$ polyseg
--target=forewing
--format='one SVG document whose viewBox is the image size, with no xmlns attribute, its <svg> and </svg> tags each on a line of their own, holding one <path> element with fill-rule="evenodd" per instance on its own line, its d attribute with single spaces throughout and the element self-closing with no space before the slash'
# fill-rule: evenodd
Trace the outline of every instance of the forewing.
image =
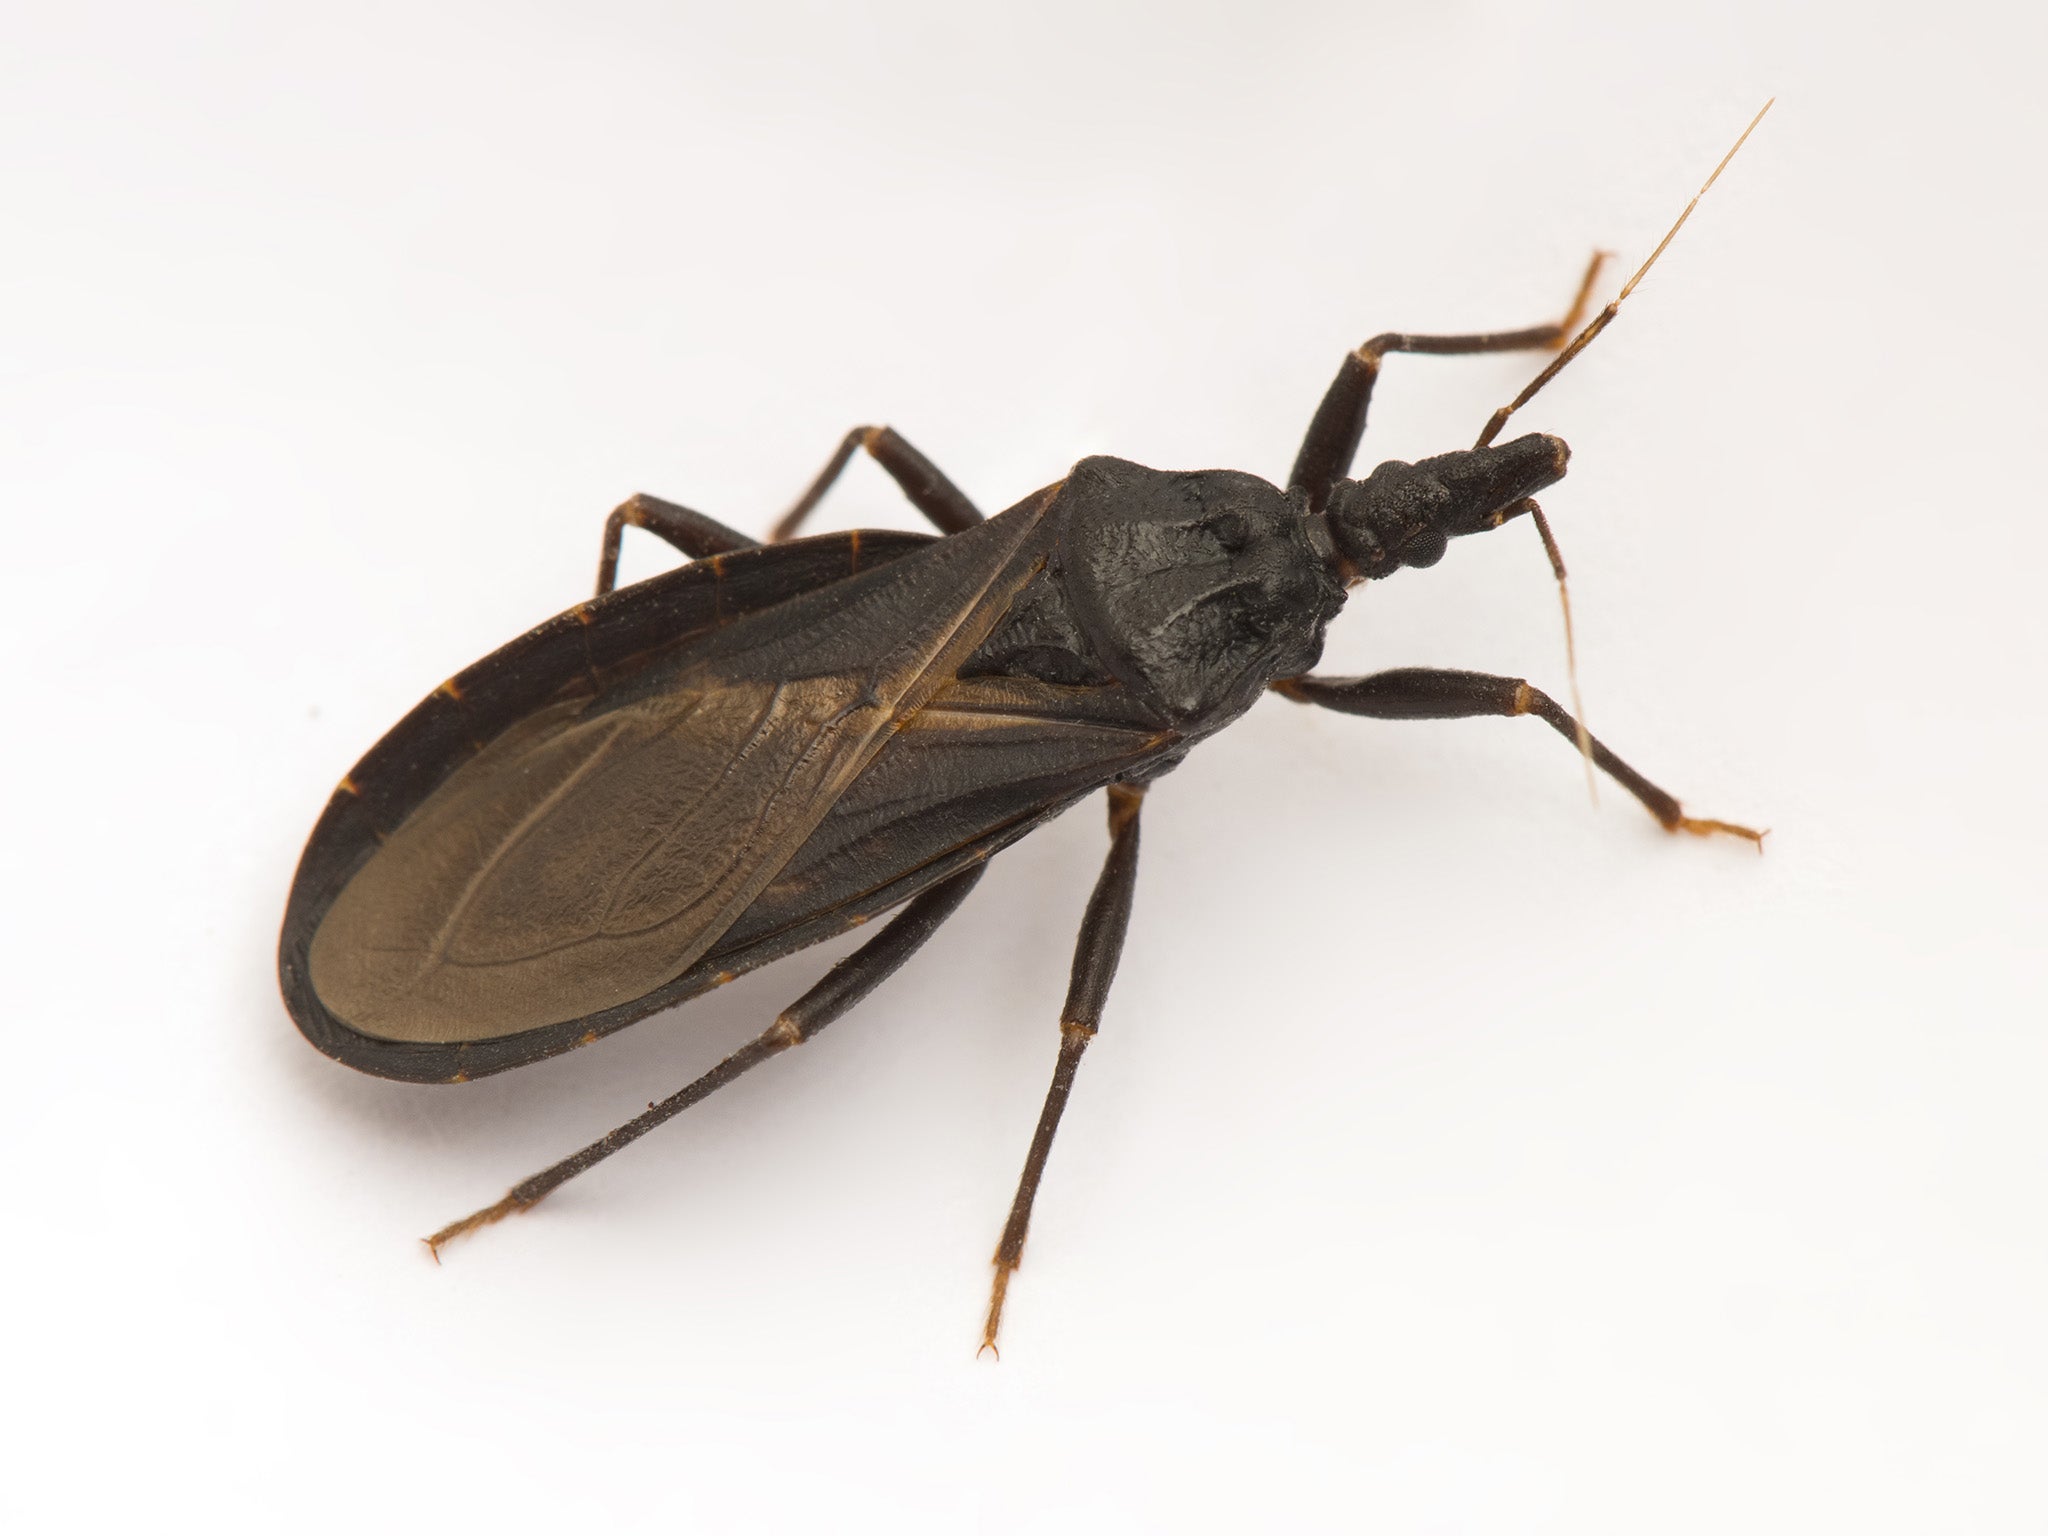
<svg viewBox="0 0 2048 1536">
<path fill-rule="evenodd" d="M 707 957 L 725 965 L 759 942 L 826 924 L 860 921 L 956 868 L 962 857 L 983 858 L 1093 790 L 1115 780 L 1157 771 L 1181 739 L 1139 715 L 1122 688 L 1064 687 L 1021 678 L 958 679 L 941 690 L 878 752 L 774 880 L 768 884 Z"/>
<path fill-rule="evenodd" d="M 980 641 L 1035 564 L 1040 505 L 1029 504 L 900 560 L 740 620 L 592 699 L 560 702 L 510 727 L 444 781 L 347 884 L 322 922 L 309 953 L 313 986 L 330 1010 L 358 1031 L 385 1039 L 443 1043 L 491 1038 L 580 1018 L 639 999 L 677 977 L 710 948 L 785 867 L 901 722 L 911 719 Z"/>
</svg>

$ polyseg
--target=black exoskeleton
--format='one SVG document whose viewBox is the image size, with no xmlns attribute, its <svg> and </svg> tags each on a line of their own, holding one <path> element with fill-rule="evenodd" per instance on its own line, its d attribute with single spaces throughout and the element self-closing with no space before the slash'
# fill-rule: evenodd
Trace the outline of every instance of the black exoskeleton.
<svg viewBox="0 0 2048 1536">
<path fill-rule="evenodd" d="M 1528 498 L 1562 478 L 1569 451 L 1558 438 L 1532 434 L 1501 446 L 1452 452 L 1415 463 L 1387 461 L 1362 480 L 1337 481 L 1322 511 L 1312 511 L 1306 489 L 1282 490 L 1255 475 L 1234 471 L 1164 472 L 1104 455 L 1081 460 L 1054 490 L 1042 515 L 1060 530 L 1046 564 L 1018 593 L 1004 618 L 960 670 L 964 676 L 1011 675 L 1076 686 L 1119 683 L 1155 722 L 1198 739 L 1239 717 L 1269 685 L 1312 669 L 1348 584 L 1438 562 L 1451 538 L 1498 526 L 1529 507 Z"/>
<path fill-rule="evenodd" d="M 1311 674 L 1349 586 L 1440 561 L 1452 541 L 1530 513 L 1563 574 L 1534 496 L 1566 474 L 1566 444 L 1543 434 L 1493 444 L 1501 423 L 1615 314 L 1615 299 L 1472 447 L 1349 477 L 1384 356 L 1559 349 L 1572 337 L 1600 266 L 1595 259 L 1564 321 L 1505 333 L 1377 336 L 1347 355 L 1316 412 L 1284 488 L 1240 471 L 1169 472 L 1098 456 L 990 518 L 890 428 L 856 427 L 764 544 L 675 503 L 635 496 L 606 521 L 596 597 L 537 627 L 439 686 L 341 779 L 301 858 L 279 943 L 279 978 L 292 1016 L 313 1044 L 355 1067 L 415 1082 L 458 1082 L 565 1052 L 872 918 L 895 915 L 754 1039 L 695 1082 L 428 1240 L 431 1246 L 533 1205 L 562 1184 L 758 1064 L 813 1037 L 901 966 L 959 907 L 994 854 L 1096 790 L 1107 791 L 1110 850 L 1080 927 L 1053 1076 L 1001 1240 L 982 1342 L 992 1347 L 1054 1134 L 1117 967 L 1135 889 L 1140 813 L 1147 786 L 1270 689 L 1298 702 L 1384 719 L 1535 715 L 1578 746 L 1670 830 L 1761 837 L 1732 823 L 1696 819 L 1520 678 L 1421 667 L 1342 679 Z M 793 536 L 856 452 L 886 470 L 937 532 Z M 614 591 L 625 526 L 645 528 L 692 557 L 681 569 Z"/>
</svg>

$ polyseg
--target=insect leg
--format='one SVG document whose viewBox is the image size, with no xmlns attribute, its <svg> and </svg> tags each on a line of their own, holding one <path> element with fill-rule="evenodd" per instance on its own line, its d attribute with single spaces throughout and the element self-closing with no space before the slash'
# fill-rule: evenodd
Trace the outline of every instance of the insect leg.
<svg viewBox="0 0 2048 1536">
<path fill-rule="evenodd" d="M 1540 718 L 1575 746 L 1579 740 L 1577 721 L 1547 695 L 1518 678 L 1446 669 L 1404 668 L 1353 678 L 1304 676 L 1274 683 L 1274 691 L 1294 700 L 1371 718 L 1405 720 L 1528 715 Z M 1706 835 L 1726 833 L 1761 844 L 1764 833 L 1737 824 L 1685 816 L 1679 800 L 1644 777 L 1596 738 L 1589 738 L 1593 762 L 1645 806 L 1667 831 Z"/>
<path fill-rule="evenodd" d="M 1136 875 L 1142 787 L 1115 785 L 1108 790 L 1111 848 L 1087 906 L 1076 947 L 1068 994 L 1061 1014 L 1061 1040 L 1053 1077 L 1032 1139 L 1015 1197 L 994 1257 L 995 1275 L 980 1348 L 995 1349 L 1010 1274 L 1019 1267 L 1033 1205 L 1056 1129 L 1065 1108 L 1082 1054 L 1095 1034 L 1119 960 L 1129 920 Z"/>
<path fill-rule="evenodd" d="M 1319 510 L 1335 484 L 1348 473 L 1362 437 L 1371 396 L 1384 355 L 1399 352 L 1443 355 L 1480 353 L 1560 347 L 1574 334 L 1606 255 L 1595 252 L 1568 313 L 1557 322 L 1512 331 L 1450 335 L 1391 333 L 1375 336 L 1347 355 L 1314 415 L 1289 477 L 1288 488 L 1308 490 L 1313 508 Z"/>
<path fill-rule="evenodd" d="M 849 432 L 808 489 L 774 527 L 769 542 L 781 542 L 792 537 L 842 473 L 857 450 L 865 450 L 894 479 L 912 505 L 943 533 L 956 533 L 983 520 L 983 514 L 933 463 L 888 426 L 859 426 Z"/>
<path fill-rule="evenodd" d="M 600 597 L 614 589 L 623 529 L 629 525 L 647 530 L 693 559 L 754 547 L 756 541 L 697 511 L 641 493 L 633 496 L 610 513 L 605 522 L 596 590 Z"/>
<path fill-rule="evenodd" d="M 833 966 L 822 980 L 782 1013 L 764 1033 L 738 1050 L 695 1081 L 579 1151 L 515 1186 L 503 1199 L 435 1232 L 424 1240 L 437 1259 L 440 1247 L 454 1238 L 531 1207 L 556 1188 L 723 1087 L 759 1063 L 804 1042 L 852 1008 L 911 957 L 955 911 L 986 869 L 985 863 L 974 862 L 918 895 L 872 940 Z"/>
</svg>

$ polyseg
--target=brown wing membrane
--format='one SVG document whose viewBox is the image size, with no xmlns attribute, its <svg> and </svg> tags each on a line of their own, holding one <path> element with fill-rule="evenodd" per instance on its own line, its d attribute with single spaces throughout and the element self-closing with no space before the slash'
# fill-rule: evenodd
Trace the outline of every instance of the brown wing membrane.
<svg viewBox="0 0 2048 1536">
<path fill-rule="evenodd" d="M 600 1013 L 648 995 L 692 967 L 775 879 L 887 741 L 955 672 L 1039 561 L 1033 542 L 1044 504 L 1028 504 L 905 558 L 742 619 L 596 697 L 561 702 L 522 719 L 448 777 L 355 874 L 320 924 L 309 953 L 312 987 L 331 1011 L 360 1033 L 398 1042 L 453 1043 L 499 1037 Z"/>
</svg>

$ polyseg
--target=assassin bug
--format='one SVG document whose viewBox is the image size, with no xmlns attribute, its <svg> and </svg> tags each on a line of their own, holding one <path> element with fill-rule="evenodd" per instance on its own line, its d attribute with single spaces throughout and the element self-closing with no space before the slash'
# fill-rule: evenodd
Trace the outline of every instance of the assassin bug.
<svg viewBox="0 0 2048 1536">
<path fill-rule="evenodd" d="M 406 1081 L 454 1083 L 560 1054 L 898 907 L 892 920 L 745 1046 L 678 1093 L 428 1239 L 429 1248 L 515 1212 L 844 1013 L 908 959 L 958 909 L 992 855 L 1093 791 L 1107 790 L 1111 850 L 1083 917 L 1054 1072 L 998 1250 L 982 1344 L 993 1347 L 1048 1153 L 1084 1051 L 1097 1032 L 1132 908 L 1142 801 L 1150 784 L 1270 689 L 1296 701 L 1387 720 L 1532 715 L 1553 726 L 1671 830 L 1762 837 L 1736 824 L 1692 818 L 1548 697 L 1516 678 L 1414 667 L 1343 679 L 1310 674 L 1348 586 L 1439 561 L 1449 542 L 1527 514 L 1539 527 L 1562 590 L 1563 566 L 1533 496 L 1565 475 L 1567 445 L 1540 433 L 1496 445 L 1501 425 L 1603 329 L 1697 204 L 1698 196 L 1616 298 L 1574 334 L 1602 263 L 1597 255 L 1561 322 L 1487 335 L 1379 335 L 1347 356 L 1314 417 L 1284 490 L 1240 471 L 1163 472 L 1100 456 L 990 518 L 891 428 L 855 428 L 764 545 L 681 505 L 636 495 L 606 520 L 595 596 L 522 636 L 436 688 L 342 779 L 310 837 L 290 893 L 280 945 L 281 988 L 294 1021 L 317 1048 L 358 1069 Z M 1559 354 L 1468 448 L 1347 478 L 1385 355 L 1527 350 Z M 938 533 L 861 532 L 793 537 L 857 451 L 885 469 Z M 644 528 L 691 557 L 681 569 L 614 590 L 624 527 Z"/>
</svg>

